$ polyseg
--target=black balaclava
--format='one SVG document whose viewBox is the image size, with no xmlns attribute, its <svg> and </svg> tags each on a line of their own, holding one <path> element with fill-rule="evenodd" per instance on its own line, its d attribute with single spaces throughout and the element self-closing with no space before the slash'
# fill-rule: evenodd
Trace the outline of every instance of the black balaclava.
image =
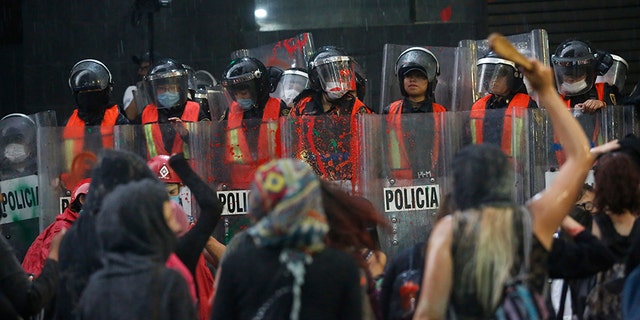
<svg viewBox="0 0 640 320">
<path fill-rule="evenodd" d="M 93 125 L 101 125 L 105 111 L 109 106 L 109 102 L 110 98 L 109 93 L 109 88 L 104 90 L 96 91 L 89 91 L 79 92 L 75 94 L 75 98 L 78 109 L 78 116 L 90 126 Z"/>
<path fill-rule="evenodd" d="M 460 210 L 479 207 L 481 205 L 493 205 L 504 206 L 513 204 L 513 198 L 514 180 L 513 171 L 507 157 L 499 147 L 491 144 L 478 144 L 466 146 L 455 155 L 453 162 L 453 179 L 454 181 L 453 196 L 456 207 Z"/>
</svg>

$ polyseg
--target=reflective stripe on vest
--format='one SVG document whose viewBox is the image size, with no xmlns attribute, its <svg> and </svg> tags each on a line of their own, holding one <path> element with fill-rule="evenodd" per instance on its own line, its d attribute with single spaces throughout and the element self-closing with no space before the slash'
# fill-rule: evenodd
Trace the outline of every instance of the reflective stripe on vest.
<svg viewBox="0 0 640 320">
<path fill-rule="evenodd" d="M 185 152 L 185 158 L 189 158 L 188 153 L 188 147 L 182 140 L 179 134 L 177 133 L 170 154 L 165 148 L 162 137 L 162 133 L 158 124 L 158 110 L 155 105 L 149 104 L 144 108 L 142 116 L 142 123 L 144 126 L 144 131 L 149 159 L 158 155 L 169 155 L 173 153 Z M 187 101 L 185 108 L 180 118 L 182 120 L 186 122 L 197 122 L 200 111 L 200 104 L 191 101 Z"/>
<path fill-rule="evenodd" d="M 531 97 L 522 93 L 517 93 L 510 102 L 505 112 L 503 124 L 501 143 L 501 148 L 505 154 L 511 157 L 515 157 L 514 150 L 519 150 L 520 146 L 520 141 L 512 141 L 514 129 L 517 136 L 521 136 L 524 125 L 524 120 L 522 117 L 529 104 Z M 483 126 L 487 102 L 493 94 L 489 94 L 475 102 L 471 109 L 470 120 L 472 141 L 475 145 L 483 142 Z M 516 119 L 511 116 L 515 113 Z M 513 127 L 515 121 L 515 129 Z"/>
<path fill-rule="evenodd" d="M 404 143 L 401 119 L 403 100 L 398 100 L 391 104 L 389 110 L 389 116 L 387 116 L 387 123 L 390 129 L 388 134 L 389 138 L 390 156 L 390 166 L 392 177 L 398 179 L 412 179 L 413 175 L 408 153 Z M 438 161 L 439 151 L 440 133 L 442 117 L 435 114 L 446 111 L 445 107 L 433 102 L 432 107 L 433 111 L 435 132 L 434 133 L 433 148 L 431 156 L 431 169 L 435 170 Z"/>
<path fill-rule="evenodd" d="M 265 106 L 259 132 L 257 150 L 258 156 L 254 161 L 246 135 L 246 128 L 243 127 L 244 113 L 237 102 L 232 103 L 230 107 L 227 123 L 227 147 L 232 149 L 230 152 L 226 152 L 226 163 L 231 164 L 233 187 L 245 187 L 253 178 L 253 174 L 259 165 L 269 160 L 279 156 L 279 130 L 278 121 L 280 113 L 281 100 L 276 98 L 269 98 Z"/>
<path fill-rule="evenodd" d="M 73 157 L 83 151 L 84 147 L 84 139 L 85 123 L 78 115 L 78 110 L 75 109 L 69 119 L 63 131 L 64 146 L 67 159 L 73 159 Z M 103 148 L 113 148 L 114 143 L 113 136 L 113 128 L 115 125 L 119 115 L 118 105 L 114 105 L 111 107 L 106 109 L 100 126 L 100 130 L 102 137 Z"/>
</svg>

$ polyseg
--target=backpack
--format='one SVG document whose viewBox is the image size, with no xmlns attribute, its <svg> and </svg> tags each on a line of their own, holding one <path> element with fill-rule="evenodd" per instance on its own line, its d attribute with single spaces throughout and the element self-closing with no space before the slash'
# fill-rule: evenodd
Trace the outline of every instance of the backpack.
<svg viewBox="0 0 640 320">
<path fill-rule="evenodd" d="M 394 280 L 390 299 L 389 316 L 389 320 L 399 320 L 412 319 L 418 300 L 420 293 L 420 286 L 422 282 L 423 271 L 422 264 L 418 262 L 415 266 L 414 263 L 414 259 L 421 259 L 421 255 L 414 257 L 415 251 L 420 248 L 424 249 L 424 243 L 420 243 L 411 248 L 409 259 L 409 268 L 398 275 Z"/>
<path fill-rule="evenodd" d="M 547 319 L 549 315 L 544 299 L 541 295 L 529 288 L 526 281 L 528 277 L 528 273 L 531 245 L 531 238 L 532 230 L 530 213 L 525 209 L 522 215 L 523 231 L 523 260 L 519 273 L 513 278 L 505 283 L 502 300 L 497 309 L 495 314 L 495 318 L 500 320 L 507 319 L 519 320 L 530 319 Z"/>
</svg>

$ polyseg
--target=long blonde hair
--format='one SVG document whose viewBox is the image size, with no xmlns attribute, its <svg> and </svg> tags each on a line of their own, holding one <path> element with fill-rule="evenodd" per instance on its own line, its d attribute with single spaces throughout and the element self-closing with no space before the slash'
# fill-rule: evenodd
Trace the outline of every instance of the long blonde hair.
<svg viewBox="0 0 640 320">
<path fill-rule="evenodd" d="M 509 278 L 514 263 L 516 250 L 518 241 L 513 228 L 515 215 L 513 207 L 498 207 L 482 206 L 481 208 L 465 210 L 462 214 L 467 221 L 460 238 L 475 242 L 473 254 L 470 261 L 464 263 L 463 272 L 461 277 L 462 283 L 462 288 L 468 288 L 475 287 L 476 297 L 485 312 L 492 311 L 499 302 L 503 292 L 503 285 Z"/>
</svg>

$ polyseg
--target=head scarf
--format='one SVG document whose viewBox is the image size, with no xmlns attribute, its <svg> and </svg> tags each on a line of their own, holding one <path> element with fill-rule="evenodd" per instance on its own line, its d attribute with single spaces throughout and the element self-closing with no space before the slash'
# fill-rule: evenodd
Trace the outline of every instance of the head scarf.
<svg viewBox="0 0 640 320">
<path fill-rule="evenodd" d="M 507 157 L 499 147 L 491 144 L 479 144 L 477 145 L 470 145 L 463 148 L 455 155 L 453 162 L 453 196 L 455 205 L 458 209 L 463 211 L 470 208 L 476 208 L 482 205 L 499 206 L 509 206 L 513 205 L 513 192 L 515 184 L 513 170 Z"/>
<path fill-rule="evenodd" d="M 324 238 L 329 229 L 322 204 L 320 181 L 309 166 L 302 161 L 290 159 L 282 159 L 272 161 L 260 167 L 256 172 L 249 197 L 250 216 L 257 222 L 247 231 L 258 247 L 273 247 L 280 248 L 280 261 L 287 269 L 293 277 L 292 291 L 293 299 L 290 315 L 290 319 L 298 319 L 301 302 L 300 296 L 301 288 L 304 283 L 305 265 L 312 262 L 311 253 L 320 251 L 324 249 Z"/>
</svg>

